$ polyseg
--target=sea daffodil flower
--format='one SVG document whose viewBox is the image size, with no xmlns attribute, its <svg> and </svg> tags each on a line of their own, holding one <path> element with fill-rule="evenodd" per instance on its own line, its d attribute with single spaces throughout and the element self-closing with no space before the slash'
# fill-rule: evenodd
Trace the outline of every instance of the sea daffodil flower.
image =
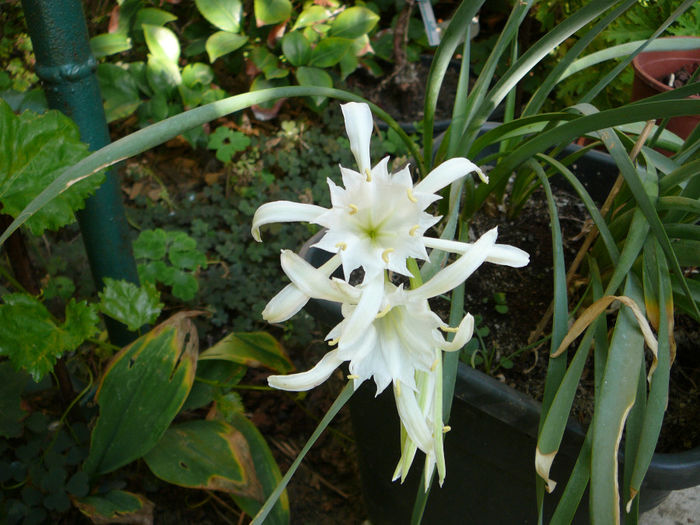
<svg viewBox="0 0 700 525">
<path fill-rule="evenodd" d="M 442 441 L 441 375 L 440 371 L 441 351 L 457 351 L 471 338 L 474 324 L 472 316 L 467 314 L 457 328 L 450 328 L 429 307 L 427 300 L 452 290 L 466 279 L 484 262 L 495 253 L 501 263 L 517 267 L 528 263 L 528 254 L 514 247 L 495 244 L 497 231 L 494 227 L 466 249 L 460 244 L 461 255 L 422 285 L 410 290 L 385 281 L 383 272 L 371 276 L 358 286 L 353 286 L 342 280 L 330 278 L 328 271 L 336 262 L 318 270 L 289 250 L 282 251 L 281 266 L 301 296 L 341 302 L 343 319 L 326 337 L 336 348 L 330 351 L 311 369 L 305 372 L 283 376 L 274 375 L 267 378 L 271 387 L 295 391 L 308 390 L 322 383 L 345 361 L 349 361 L 350 378 L 357 387 L 364 381 L 373 377 L 379 395 L 391 382 L 400 419 L 409 437 L 408 449 L 414 445 L 426 454 L 427 480 L 437 464 L 440 481 L 444 480 L 445 470 Z M 403 478 L 413 457 L 411 450 L 405 450 L 395 476 Z M 456 332 L 454 339 L 448 342 L 439 330 Z"/>
<path fill-rule="evenodd" d="M 454 158 L 442 163 L 417 184 L 413 184 L 408 166 L 393 175 L 388 170 L 389 157 L 385 157 L 372 168 L 370 161 L 370 144 L 373 122 L 370 110 L 366 104 L 350 102 L 341 106 L 350 143 L 359 171 L 340 166 L 344 188 L 337 185 L 328 179 L 332 205 L 329 209 L 316 205 L 284 201 L 277 201 L 264 204 L 255 213 L 251 230 L 254 238 L 260 242 L 260 227 L 268 223 L 306 221 L 328 228 L 325 235 L 315 246 L 331 253 L 337 253 L 347 280 L 354 269 L 362 267 L 367 280 L 386 270 L 411 277 L 405 262 L 409 257 L 428 260 L 426 248 L 432 239 L 424 236 L 425 232 L 440 219 L 424 211 L 429 205 L 440 198 L 435 192 L 475 171 L 486 182 L 485 177 L 478 166 L 465 158 Z"/>
</svg>

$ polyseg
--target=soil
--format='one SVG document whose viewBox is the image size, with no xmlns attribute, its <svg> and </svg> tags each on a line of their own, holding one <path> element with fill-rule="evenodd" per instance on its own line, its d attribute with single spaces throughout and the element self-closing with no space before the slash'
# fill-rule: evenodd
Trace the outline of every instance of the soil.
<svg viewBox="0 0 700 525">
<path fill-rule="evenodd" d="M 676 89 L 685 86 L 700 65 L 700 63 L 696 63 L 682 66 L 682 68 L 669 75 L 666 76 L 660 81 L 665 85 Z"/>
</svg>

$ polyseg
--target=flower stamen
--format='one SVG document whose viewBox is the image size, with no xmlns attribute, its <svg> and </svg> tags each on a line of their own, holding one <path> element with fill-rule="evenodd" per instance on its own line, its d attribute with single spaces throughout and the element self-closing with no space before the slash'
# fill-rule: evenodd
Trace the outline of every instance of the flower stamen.
<svg viewBox="0 0 700 525">
<path fill-rule="evenodd" d="M 446 426 L 443 426 L 442 432 L 445 433 L 449 432 L 451 429 L 452 428 L 448 425 L 444 425 Z"/>
<path fill-rule="evenodd" d="M 392 308 L 390 304 L 388 304 L 384 309 L 377 313 L 375 319 L 379 319 L 385 316 L 389 313 Z"/>
<path fill-rule="evenodd" d="M 415 236 L 416 234 L 416 233 L 420 227 L 420 225 L 416 224 L 409 230 L 409 235 L 411 236 Z"/>
<path fill-rule="evenodd" d="M 353 204 L 349 204 L 348 206 L 350 209 L 350 210 L 349 214 L 352 215 L 356 214 L 359 210 L 358 206 Z"/>
<path fill-rule="evenodd" d="M 346 250 L 347 248 L 347 243 L 343 242 L 338 242 L 335 246 L 341 250 Z"/>
<path fill-rule="evenodd" d="M 451 327 L 447 325 L 443 325 L 439 328 L 445 332 L 448 332 L 455 333 L 459 331 L 459 328 L 457 327 Z"/>
<path fill-rule="evenodd" d="M 407 188 L 407 193 L 408 197 L 411 202 L 416 203 L 418 202 L 417 198 L 413 195 L 412 188 Z"/>
<path fill-rule="evenodd" d="M 439 358 L 436 358 L 432 364 L 431 365 L 430 370 L 433 371 L 434 371 L 439 363 Z"/>
<path fill-rule="evenodd" d="M 400 397 L 401 395 L 401 390 L 400 381 L 397 380 L 395 383 L 396 393 L 396 395 Z"/>
<path fill-rule="evenodd" d="M 369 168 L 365 168 L 366 181 L 369 182 L 373 181 L 372 180 L 372 177 L 371 172 Z"/>
<path fill-rule="evenodd" d="M 328 343 L 329 346 L 333 346 L 337 345 L 340 340 L 340 338 L 336 338 L 336 339 L 329 340 Z"/>
<path fill-rule="evenodd" d="M 360 376 L 355 374 L 349 374 L 348 376 L 347 374 L 347 379 L 350 380 L 355 380 L 360 378 Z"/>
<path fill-rule="evenodd" d="M 395 249 L 393 248 L 389 248 L 385 250 L 382 253 L 381 257 L 384 262 L 388 264 L 389 262 L 389 254 L 395 251 Z"/>
</svg>

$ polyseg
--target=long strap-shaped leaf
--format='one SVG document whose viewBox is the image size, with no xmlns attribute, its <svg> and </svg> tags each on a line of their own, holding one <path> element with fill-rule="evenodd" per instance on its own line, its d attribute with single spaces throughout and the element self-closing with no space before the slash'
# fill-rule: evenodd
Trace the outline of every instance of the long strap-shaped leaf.
<svg viewBox="0 0 700 525">
<path fill-rule="evenodd" d="M 354 94 L 337 89 L 303 86 L 290 86 L 290 87 L 266 89 L 234 96 L 187 111 L 151 125 L 114 142 L 93 153 L 65 171 L 25 208 L 10 225 L 0 237 L 1 246 L 11 234 L 39 209 L 74 183 L 106 167 L 162 144 L 187 130 L 248 107 L 284 97 L 294 97 L 318 95 L 348 101 L 367 102 L 374 114 L 389 124 L 402 138 L 414 157 L 420 162 L 422 157 L 416 145 L 387 113 L 377 106 Z"/>
</svg>

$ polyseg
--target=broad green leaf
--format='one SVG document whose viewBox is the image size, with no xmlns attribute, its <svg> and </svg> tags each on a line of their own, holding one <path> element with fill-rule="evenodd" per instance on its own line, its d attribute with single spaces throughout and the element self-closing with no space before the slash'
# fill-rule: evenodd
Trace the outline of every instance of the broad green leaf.
<svg viewBox="0 0 700 525">
<path fill-rule="evenodd" d="M 97 306 L 94 304 L 88 304 L 86 300 L 81 301 L 77 301 L 72 297 L 66 306 L 65 313 L 65 320 L 63 325 L 64 337 L 63 343 L 67 350 L 76 348 L 88 338 L 93 336 L 99 331 L 98 324 L 100 319 L 97 313 Z"/>
<path fill-rule="evenodd" d="M 74 504 L 81 512 L 95 523 L 112 523 L 116 522 L 137 523 L 152 523 L 154 504 L 142 495 L 119 490 L 112 490 L 106 494 L 98 496 L 89 496 L 75 499 Z"/>
<path fill-rule="evenodd" d="M 244 436 L 252 455 L 257 477 L 263 489 L 264 499 L 268 498 L 276 488 L 282 478 L 280 471 L 264 438 L 253 424 L 242 413 L 233 413 L 226 421 Z M 284 490 L 265 521 L 265 525 L 285 525 L 290 522 L 289 503 L 286 491 Z M 262 502 L 255 499 L 233 494 L 233 498 L 238 506 L 251 516 L 255 516 L 262 506 Z"/>
<path fill-rule="evenodd" d="M 334 37 L 326 37 L 319 42 L 313 50 L 309 65 L 322 68 L 330 67 L 335 65 L 347 54 L 352 45 L 352 40 L 346 38 Z"/>
<path fill-rule="evenodd" d="M 154 322 L 163 308 L 163 304 L 159 302 L 161 296 L 153 284 L 147 282 L 141 287 L 127 281 L 104 278 L 105 288 L 98 294 L 100 298 L 99 308 L 103 313 L 124 324 L 132 331 L 136 331 L 144 325 Z"/>
<path fill-rule="evenodd" d="M 192 410 L 203 407 L 215 400 L 218 400 L 226 392 L 239 383 L 247 371 L 247 367 L 230 361 L 212 360 L 198 360 L 196 379 L 182 410 Z"/>
<path fill-rule="evenodd" d="M 292 7 L 290 0 L 255 0 L 254 5 L 255 16 L 257 26 L 260 27 L 265 25 L 276 24 L 284 22 L 290 18 Z"/>
<path fill-rule="evenodd" d="M 341 75 L 341 79 L 344 80 L 359 67 L 359 60 L 354 54 L 350 53 L 346 53 L 341 59 L 339 63 L 340 67 Z M 392 132 L 396 137 L 398 142 L 400 139 L 393 130 L 389 129 L 389 132 Z"/>
<path fill-rule="evenodd" d="M 99 415 L 92 433 L 89 455 L 82 468 L 91 475 L 110 472 L 144 455 L 158 442 L 180 409 L 188 395 L 195 377 L 198 343 L 197 332 L 189 318 L 192 314 L 188 312 L 182 312 L 172 317 L 126 347 L 115 356 L 107 367 L 101 380 L 95 397 L 99 407 Z"/>
<path fill-rule="evenodd" d="M 212 63 L 219 58 L 238 49 L 246 43 L 248 39 L 246 36 L 224 31 L 220 31 L 213 34 L 207 39 L 205 47 L 210 61 Z"/>
<path fill-rule="evenodd" d="M 23 371 L 19 371 L 14 369 L 10 362 L 0 362 L 0 436 L 6 438 L 12 438 L 19 437 L 22 432 L 23 426 L 21 422 L 27 414 L 25 410 L 21 408 L 21 395 L 24 387 L 27 383 L 30 377 Z"/>
<path fill-rule="evenodd" d="M 330 18 L 331 14 L 326 8 L 320 5 L 309 5 L 301 12 L 292 29 L 304 28 L 322 21 L 326 21 Z"/>
<path fill-rule="evenodd" d="M 226 32 L 235 33 L 239 31 L 242 12 L 242 4 L 240 0 L 196 0 L 196 4 L 199 11 L 203 17 L 216 27 Z"/>
<path fill-rule="evenodd" d="M 281 41 L 282 51 L 290 63 L 294 66 L 299 66 L 306 65 L 310 60 L 312 52 L 310 43 L 301 31 L 292 31 L 284 36 Z"/>
<path fill-rule="evenodd" d="M 181 77 L 179 69 L 176 63 L 169 60 L 151 55 L 149 56 L 146 71 L 146 75 L 149 86 L 155 94 L 152 100 L 161 97 L 167 107 L 167 94 L 171 93 L 181 82 Z M 167 117 L 167 111 L 159 117 L 161 119 Z"/>
<path fill-rule="evenodd" d="M 180 47 L 178 39 L 174 32 L 167 28 L 146 24 L 142 25 L 147 46 L 151 55 L 161 60 L 173 63 L 177 63 L 180 56 Z"/>
<path fill-rule="evenodd" d="M 28 295 L 16 293 L 3 296 L 4 304 L 0 305 L 0 356 L 8 356 L 16 369 L 23 369 L 32 375 L 35 382 L 39 381 L 53 369 L 56 361 L 66 350 L 64 337 L 61 330 L 57 327 L 45 306 L 35 298 Z"/>
<path fill-rule="evenodd" d="M 134 22 L 134 28 L 141 29 L 143 24 L 147 24 L 155 26 L 163 26 L 167 23 L 177 20 L 177 16 L 167 11 L 156 8 L 141 8 L 137 13 Z"/>
<path fill-rule="evenodd" d="M 88 154 L 87 146 L 81 142 L 77 126 L 67 117 L 54 109 L 40 115 L 27 110 L 18 116 L 13 113 L 8 104 L 0 99 L 0 200 L 3 212 L 14 217 L 67 168 L 75 164 Z M 85 198 L 97 188 L 103 179 L 102 175 L 94 180 L 82 181 L 70 186 L 60 197 L 53 199 L 26 223 L 34 235 L 40 235 L 47 229 L 57 229 L 76 220 L 73 212 L 83 207 Z"/>
<path fill-rule="evenodd" d="M 126 35 L 119 33 L 103 33 L 90 39 L 90 46 L 92 53 L 95 58 L 100 58 L 122 52 L 131 49 L 131 41 Z"/>
<path fill-rule="evenodd" d="M 174 270 L 172 274 L 172 293 L 175 297 L 184 301 L 189 301 L 193 299 L 199 289 L 199 285 L 197 280 L 191 273 L 187 273 L 179 270 Z"/>
<path fill-rule="evenodd" d="M 117 65 L 108 63 L 98 64 L 97 71 L 97 76 L 104 102 L 104 106 L 106 117 L 108 122 L 112 122 L 131 115 L 138 107 L 142 102 L 136 80 L 129 71 Z"/>
<path fill-rule="evenodd" d="M 195 88 L 199 86 L 208 88 L 210 84 L 214 81 L 214 73 L 211 66 L 200 62 L 196 62 L 185 66 L 182 71 L 182 83 L 189 87 Z"/>
<path fill-rule="evenodd" d="M 213 359 L 230 361 L 251 367 L 264 366 L 282 374 L 292 371 L 294 367 L 279 342 L 267 332 L 235 332 L 230 334 L 200 355 L 201 360 Z"/>
<path fill-rule="evenodd" d="M 365 7 L 355 6 L 345 10 L 332 22 L 329 34 L 333 36 L 353 39 L 369 32 L 376 25 L 379 20 L 379 15 Z"/>
<path fill-rule="evenodd" d="M 251 49 L 249 57 L 258 69 L 263 72 L 267 80 L 278 78 L 282 78 L 288 75 L 289 71 L 278 67 L 278 58 L 264 47 L 258 46 Z"/>
<path fill-rule="evenodd" d="M 136 265 L 140 282 L 143 283 L 147 282 L 152 283 L 162 282 L 168 285 L 172 285 L 172 277 L 175 270 L 172 266 L 168 266 L 165 262 L 161 260 L 147 262 Z"/>
<path fill-rule="evenodd" d="M 167 233 L 161 227 L 154 230 L 146 230 L 142 231 L 133 243 L 133 252 L 136 259 L 144 258 L 154 260 L 159 260 L 164 258 L 166 254 L 166 248 L 168 237 Z"/>
<path fill-rule="evenodd" d="M 146 463 L 155 476 L 169 483 L 190 488 L 222 491 L 262 502 L 264 498 L 262 488 L 256 474 L 255 466 L 245 436 L 234 427 L 223 421 L 213 420 L 195 420 L 171 426 L 156 445 L 143 457 Z"/>
<path fill-rule="evenodd" d="M 311 67 L 303 66 L 296 69 L 295 76 L 298 83 L 302 86 L 313 86 L 332 87 L 333 83 L 332 79 L 328 73 L 322 69 Z M 320 96 L 312 96 L 311 99 L 318 108 L 326 99 L 326 97 Z"/>
<path fill-rule="evenodd" d="M 200 251 L 197 248 L 196 240 L 185 233 L 180 231 L 169 233 L 169 244 L 168 257 L 170 261 L 175 267 L 194 271 L 201 267 L 206 269 L 206 256 Z"/>
</svg>

